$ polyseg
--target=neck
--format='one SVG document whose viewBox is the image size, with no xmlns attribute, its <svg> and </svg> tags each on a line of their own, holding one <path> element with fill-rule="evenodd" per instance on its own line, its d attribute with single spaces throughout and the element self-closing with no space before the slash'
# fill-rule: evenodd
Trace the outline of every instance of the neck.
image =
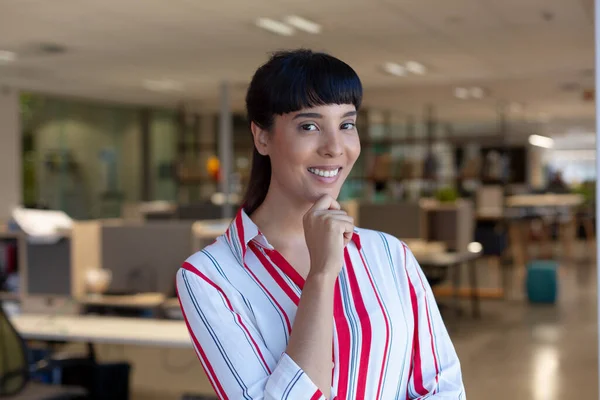
<svg viewBox="0 0 600 400">
<path fill-rule="evenodd" d="M 304 240 L 304 236 L 303 217 L 312 205 L 311 204 L 301 203 L 285 195 L 272 186 L 271 186 L 264 201 L 250 217 L 273 245 L 301 239 Z"/>
</svg>

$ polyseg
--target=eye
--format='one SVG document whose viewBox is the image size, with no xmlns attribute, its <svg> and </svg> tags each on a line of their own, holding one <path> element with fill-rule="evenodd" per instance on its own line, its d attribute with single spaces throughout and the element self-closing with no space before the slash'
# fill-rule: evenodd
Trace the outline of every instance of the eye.
<svg viewBox="0 0 600 400">
<path fill-rule="evenodd" d="M 349 122 L 341 124 L 341 129 L 344 130 L 350 130 L 355 128 L 355 123 Z"/>
<path fill-rule="evenodd" d="M 317 126 L 314 124 L 311 123 L 301 124 L 300 128 L 305 131 L 314 131 L 318 130 Z"/>
</svg>

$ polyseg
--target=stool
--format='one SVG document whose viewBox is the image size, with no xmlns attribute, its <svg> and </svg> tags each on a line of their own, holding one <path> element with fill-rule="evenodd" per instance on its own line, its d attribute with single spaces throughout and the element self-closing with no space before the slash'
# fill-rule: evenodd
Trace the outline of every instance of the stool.
<svg viewBox="0 0 600 400">
<path fill-rule="evenodd" d="M 551 260 L 534 260 L 527 265 L 526 289 L 528 298 L 531 303 L 539 303 L 554 304 L 556 301 L 558 289 L 558 279 L 557 275 L 558 267 L 558 262 Z"/>
</svg>

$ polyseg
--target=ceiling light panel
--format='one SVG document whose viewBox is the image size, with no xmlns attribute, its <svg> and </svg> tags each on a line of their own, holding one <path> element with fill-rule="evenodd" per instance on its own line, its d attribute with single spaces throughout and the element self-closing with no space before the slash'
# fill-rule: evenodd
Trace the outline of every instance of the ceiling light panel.
<svg viewBox="0 0 600 400">
<path fill-rule="evenodd" d="M 475 86 L 477 87 L 458 87 L 454 89 L 454 96 L 462 100 L 473 99 L 480 100 L 484 98 L 488 94 L 484 88 Z"/>
<path fill-rule="evenodd" d="M 552 138 L 544 136 L 538 135 L 530 135 L 528 139 L 529 143 L 534 146 L 545 148 L 552 148 L 554 144 L 554 142 Z"/>
<path fill-rule="evenodd" d="M 317 23 L 296 15 L 292 15 L 285 18 L 285 22 L 289 25 L 299 30 L 309 33 L 313 34 L 317 34 L 321 33 L 322 29 L 321 25 Z"/>
<path fill-rule="evenodd" d="M 16 53 L 10 51 L 0 50 L 0 63 L 7 63 L 16 61 L 17 57 Z"/>
<path fill-rule="evenodd" d="M 476 99 L 480 99 L 484 97 L 484 90 L 480 87 L 474 87 L 470 89 L 470 96 Z"/>
<path fill-rule="evenodd" d="M 279 21 L 274 20 L 269 18 L 260 18 L 255 21 L 256 26 L 263 29 L 276 34 L 283 36 L 291 36 L 295 33 L 295 29 L 291 26 Z"/>
<path fill-rule="evenodd" d="M 422 75 L 426 73 L 427 72 L 426 67 L 422 64 L 418 62 L 414 61 L 408 61 L 405 66 L 407 71 L 418 75 Z"/>
<path fill-rule="evenodd" d="M 454 93 L 455 97 L 456 97 L 463 100 L 469 98 L 469 91 L 467 88 L 461 87 L 456 87 Z"/>
<path fill-rule="evenodd" d="M 143 81 L 143 86 L 148 90 L 160 92 L 166 92 L 183 91 L 183 84 L 177 81 L 168 79 L 148 79 Z"/>
<path fill-rule="evenodd" d="M 389 74 L 396 76 L 405 76 L 406 74 L 406 68 L 403 66 L 399 64 L 391 62 L 388 62 L 383 65 L 383 69 Z"/>
</svg>

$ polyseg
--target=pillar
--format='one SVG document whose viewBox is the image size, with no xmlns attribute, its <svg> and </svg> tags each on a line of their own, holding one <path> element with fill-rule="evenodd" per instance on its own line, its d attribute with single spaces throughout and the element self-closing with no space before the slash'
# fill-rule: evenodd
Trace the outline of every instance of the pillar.
<svg viewBox="0 0 600 400">
<path fill-rule="evenodd" d="M 221 95 L 220 108 L 218 146 L 218 151 L 220 163 L 220 190 L 224 195 L 226 200 L 230 198 L 231 190 L 230 182 L 233 169 L 233 148 L 232 119 L 229 84 L 226 82 L 221 83 L 220 97 Z M 222 210 L 222 218 L 233 218 L 233 210 L 232 205 L 229 201 L 225 201 Z"/>
<path fill-rule="evenodd" d="M 21 144 L 19 91 L 9 87 L 0 87 L 0 223 L 5 222 L 10 218 L 12 209 L 22 204 L 22 155 Z"/>
</svg>

